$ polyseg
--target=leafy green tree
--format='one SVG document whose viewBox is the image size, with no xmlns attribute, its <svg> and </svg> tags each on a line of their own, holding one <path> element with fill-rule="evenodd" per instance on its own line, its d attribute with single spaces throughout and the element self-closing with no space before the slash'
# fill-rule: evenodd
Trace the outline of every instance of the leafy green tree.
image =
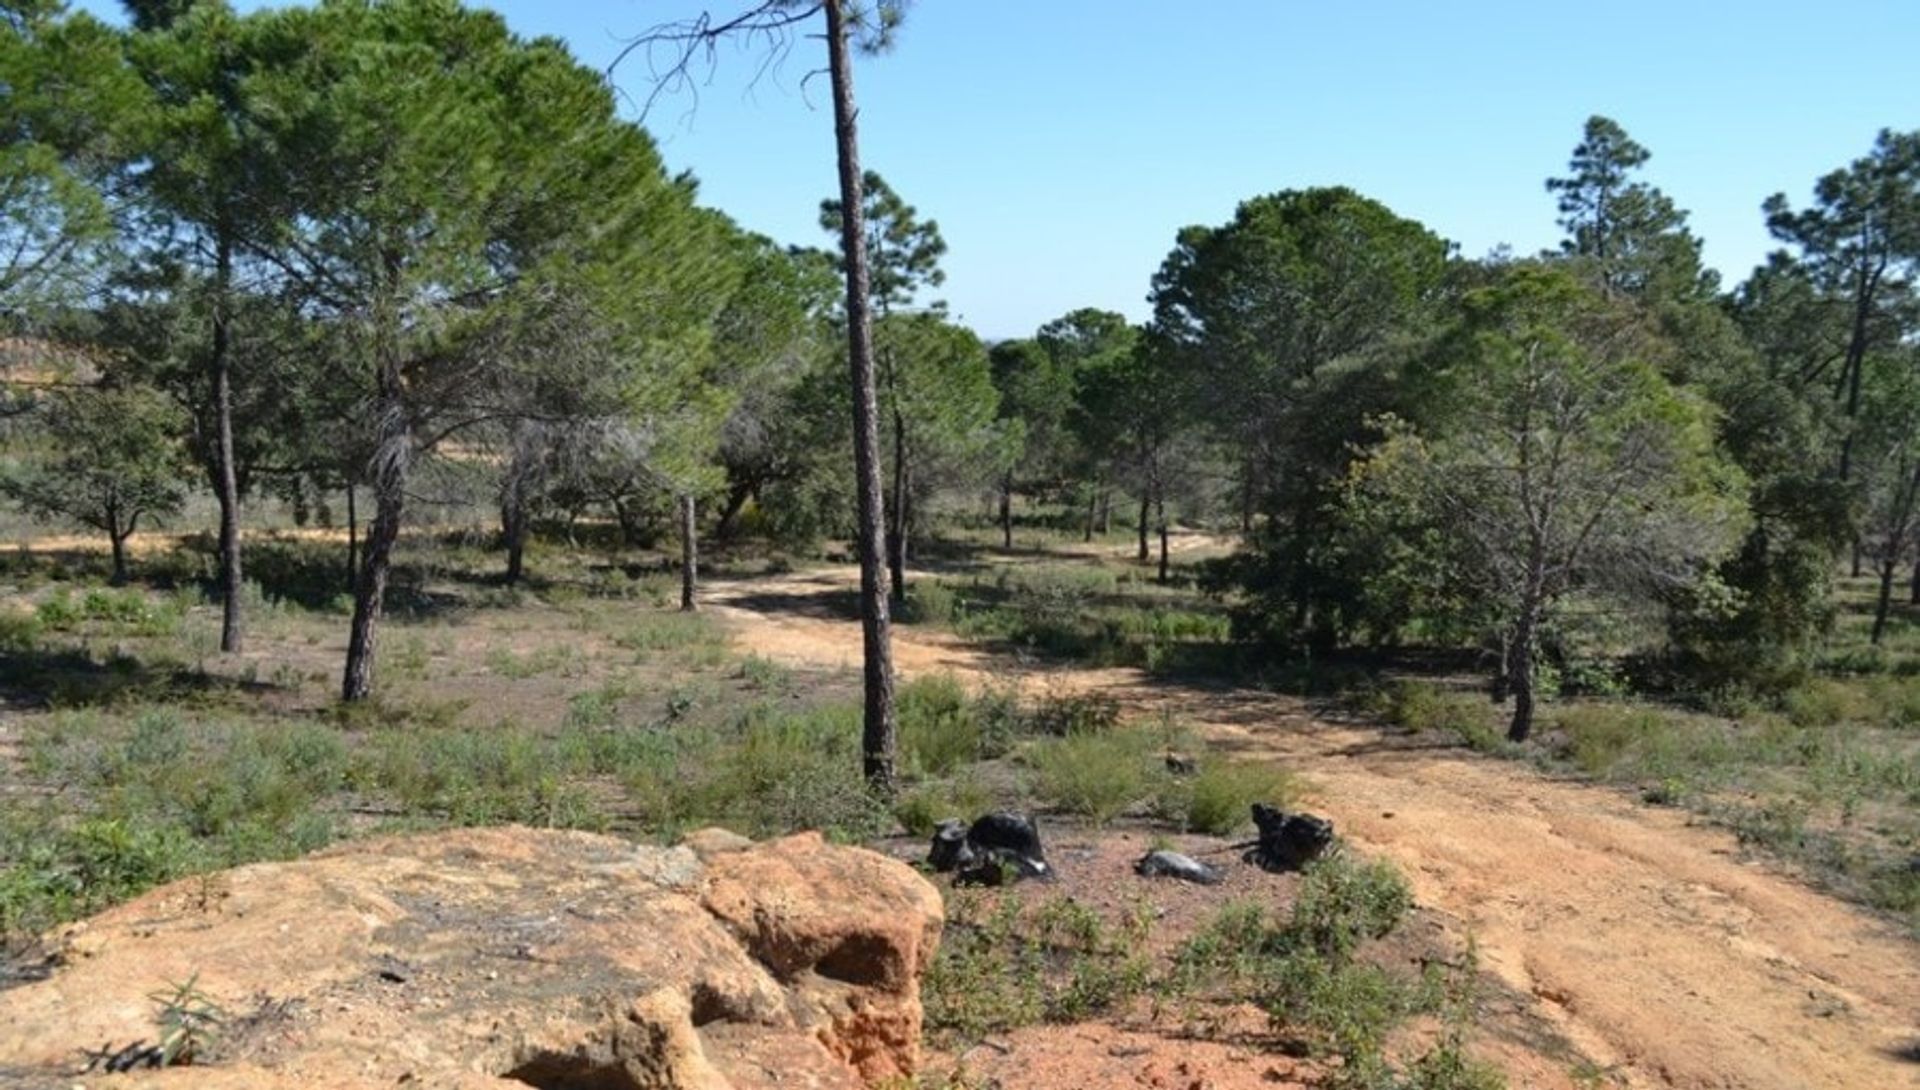
<svg viewBox="0 0 1920 1090">
<path fill-rule="evenodd" d="M 247 255 L 246 241 L 273 233 L 275 225 L 256 222 L 259 210 L 272 206 L 258 199 L 256 177 L 262 149 L 243 102 L 246 84 L 280 61 L 252 40 L 266 18 L 241 19 L 219 0 L 199 3 L 141 4 L 131 9 L 138 29 L 128 48 L 135 68 L 149 89 L 149 107 L 141 117 L 131 144 L 145 165 L 130 190 L 142 218 L 146 285 L 193 296 L 173 307 L 171 338 L 193 342 L 178 356 L 207 388 L 184 399 L 194 412 L 196 443 L 219 507 L 220 584 L 223 613 L 221 649 L 231 653 L 243 649 L 244 570 L 239 526 L 243 491 L 235 434 L 235 355 L 244 351 L 259 355 L 259 346 L 236 345 L 236 313 L 242 302 L 237 269 Z M 146 305 L 167 306 L 165 291 L 146 294 Z M 183 321 L 197 319 L 198 331 L 181 328 Z"/>
<path fill-rule="evenodd" d="M 1150 335 L 1134 335 L 1130 352 L 1088 369 L 1082 377 L 1076 426 L 1087 449 L 1098 452 L 1117 482 L 1129 488 L 1138 499 L 1138 560 L 1145 564 L 1152 556 L 1150 536 L 1157 514 L 1161 548 L 1160 575 L 1164 582 L 1168 574 L 1166 507 L 1169 495 L 1182 491 L 1197 454 L 1193 444 L 1199 435 L 1195 417 L 1202 400 L 1193 374 L 1168 342 Z"/>
<path fill-rule="evenodd" d="M 999 393 L 994 387 L 988 353 L 976 335 L 932 313 L 892 315 L 876 324 L 876 338 L 893 373 L 892 381 L 882 387 L 881 409 L 898 424 L 884 449 L 899 470 L 895 506 L 900 534 L 909 541 L 923 533 L 927 501 L 942 490 L 999 479 L 1017 449 L 1018 427 L 998 417 Z"/>
<path fill-rule="evenodd" d="M 1325 644 L 1335 638 L 1333 610 L 1314 611 L 1329 592 L 1322 561 L 1334 527 L 1328 515 L 1353 441 L 1363 440 L 1364 407 L 1350 406 L 1336 418 L 1355 433 L 1328 443 L 1326 427 L 1311 394 L 1336 368 L 1379 356 L 1424 332 L 1448 282 L 1449 244 L 1423 227 L 1346 188 L 1285 191 L 1244 202 L 1226 226 L 1185 228 L 1153 281 L 1154 329 L 1193 377 L 1198 417 L 1207 421 L 1237 467 L 1244 521 L 1249 527 L 1262 515 L 1257 548 L 1271 559 L 1259 569 L 1284 584 L 1290 618 L 1272 627 Z"/>
<path fill-rule="evenodd" d="M 1879 586 L 1870 639 L 1876 646 L 1882 641 L 1890 617 L 1896 580 L 1920 550 L 1920 356 L 1910 350 L 1900 355 L 1870 362 L 1868 381 L 1872 396 L 1861 423 L 1861 471 L 1864 514 L 1863 551 L 1873 563 Z"/>
<path fill-rule="evenodd" d="M 1651 156 L 1612 119 L 1596 115 L 1587 120 L 1581 143 L 1575 147 L 1566 177 L 1548 179 L 1545 188 L 1559 196 L 1560 225 L 1569 233 L 1562 245 L 1565 254 L 1591 265 L 1595 279 L 1608 292 L 1618 292 L 1644 299 L 1697 298 L 1714 293 L 1714 280 L 1700 268 L 1700 241 L 1686 228 L 1686 217 L 1661 190 L 1631 179 Z"/>
<path fill-rule="evenodd" d="M 1532 729 L 1540 636 L 1559 608 L 1575 595 L 1646 601 L 1693 579 L 1737 536 L 1742 516 L 1740 475 L 1715 451 L 1711 413 L 1697 396 L 1668 382 L 1651 359 L 1660 349 L 1637 332 L 1633 315 L 1553 269 L 1521 266 L 1495 286 L 1469 292 L 1459 328 L 1445 340 L 1419 381 L 1424 399 L 1445 403 L 1434 418 L 1447 423 L 1426 433 L 1395 426 L 1356 468 L 1349 486 L 1371 502 L 1401 505 L 1407 525 L 1422 527 L 1437 548 L 1438 585 L 1455 599 L 1491 611 L 1502 656 L 1502 675 L 1515 703 L 1508 737 L 1523 741 Z"/>
<path fill-rule="evenodd" d="M 337 381 L 360 391 L 371 463 L 365 475 L 376 505 L 362 560 L 342 689 L 345 700 L 371 693 L 374 640 L 415 464 L 452 437 L 530 413 L 529 397 L 562 385 L 542 372 L 554 329 L 578 335 L 584 346 L 563 356 L 617 364 L 628 394 L 642 402 L 657 388 L 648 378 L 700 366 L 706 357 L 700 329 L 712 306 L 705 292 L 709 227 L 692 212 L 690 188 L 670 183 L 647 136 L 615 117 L 612 94 L 599 75 L 576 64 L 556 42 L 515 39 L 500 18 L 439 0 L 399 0 L 377 6 L 340 2 L 271 13 L 260 46 L 280 59 L 275 76 L 249 88 L 250 119 L 274 154 L 260 166 L 258 199 L 277 201 L 282 232 L 259 245 L 310 314 L 333 325 L 350 354 L 337 362 Z M 671 397 L 681 388 L 678 380 L 658 383 Z"/>
<path fill-rule="evenodd" d="M 777 51 L 789 47 L 799 28 L 824 15 L 829 77 L 834 101 L 835 141 L 843 219 L 840 242 L 846 286 L 846 329 L 851 390 L 857 506 L 857 544 L 860 557 L 864 676 L 863 764 L 867 781 L 882 796 L 894 793 L 897 723 L 894 710 L 888 576 L 885 562 L 885 516 L 879 472 L 880 445 L 876 403 L 869 272 L 865 246 L 864 203 L 852 61 L 853 53 L 877 54 L 889 48 L 911 0 L 765 0 L 720 23 L 705 12 L 692 19 L 659 27 L 636 40 L 627 51 L 646 50 L 661 76 L 653 93 L 695 87 L 694 62 L 700 56 L 712 57 L 718 44 L 732 38 L 760 39 Z M 653 53 L 665 50 L 664 62 Z"/>
<path fill-rule="evenodd" d="M 119 33 L 88 14 L 71 12 L 58 0 L 0 0 L 0 71 L 5 93 L 0 94 L 0 320 L 15 330 L 47 311 L 74 303 L 98 290 L 102 273 L 115 256 L 115 227 L 107 190 L 124 169 L 127 157 L 122 139 L 141 107 L 141 87 L 123 62 Z"/>
<path fill-rule="evenodd" d="M 41 407 L 37 439 L 38 453 L 0 478 L 0 489 L 23 509 L 38 516 L 64 519 L 107 534 L 111 545 L 113 582 L 125 582 L 128 572 L 126 541 L 144 522 L 154 523 L 178 511 L 184 501 L 187 461 L 179 440 L 182 429 L 177 408 L 159 393 L 144 387 L 86 386 L 52 392 Z"/>
<path fill-rule="evenodd" d="M 1807 382 L 1828 379 L 1845 418 L 1839 441 L 1839 476 L 1842 481 L 1852 480 L 1857 421 L 1861 413 L 1863 381 L 1869 354 L 1899 343 L 1916 329 L 1913 301 L 1915 267 L 1920 264 L 1920 132 L 1901 134 L 1883 129 L 1868 155 L 1821 178 L 1815 185 L 1813 205 L 1796 212 L 1781 193 L 1767 199 L 1764 209 L 1773 236 L 1798 250 L 1798 263 L 1815 291 L 1840 311 L 1844 340 L 1838 354 L 1817 353 L 1802 366 Z"/>
<path fill-rule="evenodd" d="M 862 179 L 862 235 L 874 317 L 874 345 L 880 406 L 890 422 L 891 482 L 887 552 L 893 594 L 897 602 L 906 594 L 905 570 L 914 518 L 910 508 L 914 491 L 908 417 L 912 401 L 903 373 L 899 349 L 889 341 L 882 326 L 896 312 L 915 305 L 922 289 L 940 286 L 945 277 L 937 262 L 947 249 L 934 220 L 921 221 L 917 210 L 901 198 L 877 172 L 867 171 Z M 829 198 L 821 203 L 820 224 L 830 234 L 844 234 L 847 227 L 843 201 Z M 944 302 L 934 301 L 925 306 L 932 313 L 944 312 Z M 916 386 L 923 390 L 935 388 L 923 381 Z M 848 258 L 843 253 L 842 268 L 846 270 Z"/>
</svg>

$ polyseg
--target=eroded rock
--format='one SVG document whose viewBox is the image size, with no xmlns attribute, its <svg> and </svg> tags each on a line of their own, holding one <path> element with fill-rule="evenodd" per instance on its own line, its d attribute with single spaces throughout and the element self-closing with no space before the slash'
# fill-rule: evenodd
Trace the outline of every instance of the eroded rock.
<svg viewBox="0 0 1920 1090">
<path fill-rule="evenodd" d="M 229 1015 L 205 1065 L 113 1076 L 113 1087 L 370 1087 L 720 1089 L 768 1086 L 848 1087 L 913 1072 L 918 1061 L 919 981 L 937 946 L 943 911 L 938 893 L 908 867 L 868 851 L 826 844 L 814 833 L 748 845 L 710 834 L 701 849 L 638 847 L 613 837 L 515 828 L 357 842 L 293 863 L 256 865 L 163 887 L 68 930 L 60 939 L 61 966 L 47 979 L 0 994 L 0 1069 L 9 1085 L 73 1086 L 89 1052 L 156 1036 L 154 992 L 190 978 Z"/>
</svg>

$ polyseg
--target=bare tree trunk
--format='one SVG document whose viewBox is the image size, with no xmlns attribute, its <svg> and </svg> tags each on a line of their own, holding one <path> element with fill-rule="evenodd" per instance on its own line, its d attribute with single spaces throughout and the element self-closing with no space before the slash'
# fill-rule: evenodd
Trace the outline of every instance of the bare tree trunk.
<svg viewBox="0 0 1920 1090">
<path fill-rule="evenodd" d="M 1144 489 L 1141 497 L 1137 527 L 1137 560 L 1141 563 L 1147 563 L 1151 557 L 1149 538 L 1149 519 L 1151 507 L 1151 497 Z"/>
<path fill-rule="evenodd" d="M 1089 493 L 1089 499 L 1083 541 L 1089 543 L 1093 541 L 1100 495 L 1096 489 Z"/>
<path fill-rule="evenodd" d="M 736 482 L 729 486 L 728 495 L 719 520 L 716 526 L 716 537 L 723 542 L 732 540 L 737 530 L 737 521 L 748 499 L 752 497 L 754 491 L 751 484 L 744 482 Z"/>
<path fill-rule="evenodd" d="M 1099 533 L 1104 536 L 1111 533 L 1112 527 L 1112 488 L 1102 487 L 1100 494 L 1100 518 Z"/>
<path fill-rule="evenodd" d="M 231 283 L 231 247 L 223 231 L 217 246 L 212 324 L 211 364 L 216 431 L 214 449 L 216 497 L 219 505 L 219 541 L 223 596 L 221 650 L 228 653 L 240 653 L 244 644 L 242 548 L 239 531 L 240 501 L 234 451 L 230 337 L 228 308 Z"/>
<path fill-rule="evenodd" d="M 1920 461 L 1916 461 L 1911 471 L 1905 474 L 1897 497 L 1893 520 L 1882 545 L 1881 581 L 1870 643 L 1877 646 L 1881 643 L 1890 614 L 1894 585 L 1913 526 L 1915 508 L 1920 505 Z"/>
<path fill-rule="evenodd" d="M 690 493 L 683 493 L 679 498 L 680 530 L 682 552 L 681 611 L 692 612 L 697 611 L 698 561 L 696 506 L 695 497 Z"/>
<path fill-rule="evenodd" d="M 1508 660 L 1509 688 L 1514 701 L 1514 708 L 1507 735 L 1510 741 L 1517 743 L 1527 741 L 1533 725 L 1535 696 L 1534 691 L 1533 662 L 1536 625 L 1535 610 L 1531 607 L 1524 610 L 1515 630 Z"/>
<path fill-rule="evenodd" d="M 1158 582 L 1165 584 L 1169 579 L 1169 528 L 1165 513 L 1163 497 L 1156 497 L 1156 511 L 1158 519 L 1159 551 Z"/>
<path fill-rule="evenodd" d="M 350 480 L 346 489 L 346 503 L 348 523 L 348 538 L 346 582 L 350 594 L 356 589 L 358 584 L 359 547 L 356 496 L 357 488 Z"/>
<path fill-rule="evenodd" d="M 1880 586 L 1869 643 L 1877 647 L 1882 641 L 1889 618 L 1893 593 L 1899 561 L 1898 551 L 1890 548 L 1880 566 Z"/>
<path fill-rule="evenodd" d="M 1012 512 L 1012 478 L 1010 473 L 1002 476 L 999 502 L 999 519 L 1001 524 L 1004 550 L 1011 551 L 1013 547 Z"/>
<path fill-rule="evenodd" d="M 1914 569 L 1910 585 L 1909 602 L 1914 605 L 1920 605 L 1920 555 L 1916 555 Z"/>
<path fill-rule="evenodd" d="M 890 798 L 895 792 L 896 727 L 890 642 L 889 575 L 881 560 L 885 545 L 883 504 L 879 469 L 877 421 L 862 184 L 857 135 L 857 120 L 848 41 L 841 0 L 828 0 L 825 6 L 842 214 L 842 250 L 846 272 L 849 361 L 853 403 L 864 664 L 863 774 L 873 790 Z"/>
<path fill-rule="evenodd" d="M 520 583 L 524 573 L 524 555 L 527 533 L 527 516 L 519 489 L 509 485 L 508 495 L 503 498 L 501 510 L 502 536 L 507 555 L 504 581 L 510 585 Z"/>
<path fill-rule="evenodd" d="M 383 301 L 374 314 L 379 392 L 374 404 L 377 440 L 369 474 L 376 504 L 375 516 L 369 530 L 357 586 L 342 685 L 342 699 L 350 703 L 368 698 L 372 693 L 377 627 L 383 611 L 393 552 L 404 514 L 405 487 L 413 451 L 413 435 L 403 396 L 397 306 Z M 388 258 L 388 270 L 391 275 L 398 259 Z"/>
<path fill-rule="evenodd" d="M 382 614 L 391 565 L 392 550 L 397 539 L 403 515 L 403 492 L 399 481 L 378 480 L 375 487 L 376 515 L 369 529 L 362 568 L 354 594 L 355 601 L 342 689 L 342 699 L 351 703 L 371 696 L 378 621 Z"/>
<path fill-rule="evenodd" d="M 887 541 L 892 594 L 895 603 L 903 601 L 906 590 L 904 566 L 906 555 L 908 474 L 906 460 L 906 431 L 904 418 L 899 406 L 899 397 L 896 391 L 892 413 L 894 445 L 892 496 L 892 525 Z"/>
<path fill-rule="evenodd" d="M 126 541 L 132 532 L 130 527 L 126 530 L 110 529 L 111 559 L 112 569 L 109 582 L 116 586 L 125 584 L 128 580 L 128 571 L 126 557 Z"/>
</svg>

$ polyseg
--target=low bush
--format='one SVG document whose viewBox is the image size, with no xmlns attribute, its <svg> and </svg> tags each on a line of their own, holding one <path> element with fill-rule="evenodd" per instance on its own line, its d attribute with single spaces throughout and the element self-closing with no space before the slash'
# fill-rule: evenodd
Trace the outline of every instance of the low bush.
<svg viewBox="0 0 1920 1090">
<path fill-rule="evenodd" d="M 1165 773 L 1161 748 L 1152 733 L 1138 729 L 1095 733 L 1082 733 L 1039 740 L 1023 754 L 1033 772 L 1035 792 L 1042 801 L 1065 812 L 1083 816 L 1101 825 L 1156 794 Z"/>
<path fill-rule="evenodd" d="M 1192 776 L 1167 778 L 1159 805 L 1160 812 L 1189 832 L 1226 836 L 1250 824 L 1252 803 L 1261 802 L 1285 808 L 1297 796 L 1297 784 L 1288 772 L 1270 763 L 1204 759 Z"/>
</svg>

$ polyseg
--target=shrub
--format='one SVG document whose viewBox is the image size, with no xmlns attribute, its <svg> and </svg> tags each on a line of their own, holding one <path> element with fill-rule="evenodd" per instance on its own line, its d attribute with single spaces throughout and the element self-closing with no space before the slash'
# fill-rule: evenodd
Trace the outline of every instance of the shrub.
<svg viewBox="0 0 1920 1090">
<path fill-rule="evenodd" d="M 1161 812 L 1181 825 L 1186 831 L 1225 836 L 1250 823 L 1250 806 L 1257 801 L 1284 807 L 1297 795 L 1297 786 L 1291 774 L 1270 763 L 1223 760 L 1204 760 L 1193 776 L 1168 779 L 1161 797 Z"/>
<path fill-rule="evenodd" d="M 1630 753 L 1651 747 L 1660 747 L 1672 728 L 1667 718 L 1653 709 L 1588 704 L 1564 708 L 1557 714 L 1557 724 L 1565 734 L 1564 753 L 1585 773 L 1598 776 L 1610 773 Z"/>
<path fill-rule="evenodd" d="M 1153 794 L 1163 768 L 1154 737 L 1146 731 L 1125 730 L 1106 733 L 1082 733 L 1041 740 L 1027 751 L 1026 758 L 1034 771 L 1036 793 L 1047 803 L 1062 810 L 1087 817 L 1101 825 Z"/>
<path fill-rule="evenodd" d="M 1802 727 L 1824 727 L 1867 717 L 1867 709 L 1862 695 L 1852 687 L 1832 680 L 1819 679 L 1805 683 L 1787 692 L 1782 701 L 1782 709 L 1792 723 Z"/>
<path fill-rule="evenodd" d="M 1028 729 L 1035 734 L 1058 737 L 1073 735 L 1105 733 L 1115 728 L 1120 722 L 1120 707 L 1113 698 L 1097 692 L 1049 694 L 1038 701 L 1027 716 Z"/>
<path fill-rule="evenodd" d="M 981 758 L 985 747 L 981 722 L 959 681 L 949 674 L 937 674 L 911 680 L 900 689 L 897 706 L 901 748 L 910 771 L 925 775 L 944 775 L 963 763 Z"/>
</svg>

